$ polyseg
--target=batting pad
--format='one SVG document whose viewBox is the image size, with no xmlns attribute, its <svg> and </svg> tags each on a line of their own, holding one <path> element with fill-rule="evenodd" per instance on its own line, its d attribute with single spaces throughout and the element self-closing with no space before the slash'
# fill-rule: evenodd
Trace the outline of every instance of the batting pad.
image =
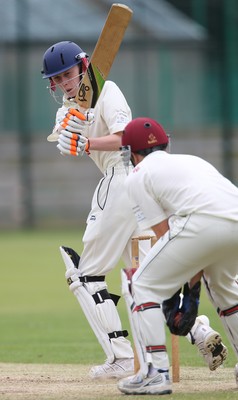
<svg viewBox="0 0 238 400">
<path fill-rule="evenodd" d="M 61 246 L 60 251 L 64 262 L 66 267 L 66 278 L 68 282 L 72 281 L 69 286 L 70 290 L 73 292 L 79 303 L 90 325 L 96 336 L 106 355 L 109 362 L 112 363 L 115 357 L 113 352 L 111 346 L 108 335 L 105 331 L 104 327 L 101 325 L 96 312 L 96 306 L 95 302 L 93 298 L 87 291 L 83 285 L 79 280 L 76 274 L 76 269 L 71 258 L 65 251 Z M 77 275 L 79 272 L 77 269 Z"/>
</svg>

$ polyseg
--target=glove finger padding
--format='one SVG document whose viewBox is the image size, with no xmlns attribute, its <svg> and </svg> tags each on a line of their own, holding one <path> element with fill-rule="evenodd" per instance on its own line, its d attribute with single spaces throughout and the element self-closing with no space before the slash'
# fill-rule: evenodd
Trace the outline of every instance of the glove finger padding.
<svg viewBox="0 0 238 400">
<path fill-rule="evenodd" d="M 84 113 L 86 114 L 84 114 L 79 111 L 75 109 L 70 108 L 66 114 L 65 117 L 61 123 L 61 126 L 65 129 L 70 132 L 84 134 L 86 128 L 91 125 L 94 121 L 94 114 L 89 110 Z"/>
<path fill-rule="evenodd" d="M 68 136 L 63 133 L 67 131 L 60 131 L 62 132 L 59 136 L 58 142 L 62 144 L 68 144 L 72 145 L 77 146 L 78 141 L 79 139 L 78 140 L 78 135 L 74 134 L 71 133 L 72 136 L 70 137 Z M 69 132 L 68 133 L 69 135 Z"/>
<path fill-rule="evenodd" d="M 64 128 L 71 132 L 78 133 L 82 133 L 85 129 L 85 127 L 82 122 L 80 125 L 79 121 L 81 121 L 76 117 L 71 117 L 73 118 L 72 120 L 66 117 L 65 119 L 64 117 L 63 123 L 60 125 Z"/>
<path fill-rule="evenodd" d="M 88 154 L 90 154 L 89 150 L 90 144 L 90 143 L 89 139 L 79 134 L 72 133 L 65 130 L 62 130 L 60 135 L 59 135 L 57 148 L 60 150 L 61 154 L 78 156 L 78 154 L 83 155 L 85 151 Z"/>
<path fill-rule="evenodd" d="M 199 281 L 190 289 L 188 283 L 185 284 L 183 290 L 183 299 L 181 296 L 182 291 L 181 289 L 177 292 L 169 299 L 163 302 L 162 306 L 166 321 L 171 333 L 177 335 L 181 336 L 185 336 L 189 333 L 195 322 L 196 318 L 198 314 L 199 301 L 201 288 L 201 282 Z"/>
</svg>

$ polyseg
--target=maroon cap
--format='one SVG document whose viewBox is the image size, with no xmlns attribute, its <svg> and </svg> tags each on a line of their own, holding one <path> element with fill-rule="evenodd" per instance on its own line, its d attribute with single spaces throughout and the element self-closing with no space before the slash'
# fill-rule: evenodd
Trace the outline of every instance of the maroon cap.
<svg viewBox="0 0 238 400">
<path fill-rule="evenodd" d="M 131 151 L 135 152 L 156 146 L 162 145 L 163 144 L 167 144 L 169 140 L 162 126 L 156 121 L 150 118 L 143 117 L 137 118 L 128 123 L 128 124 L 125 128 L 124 132 L 122 136 L 122 146 L 131 145 Z"/>
</svg>

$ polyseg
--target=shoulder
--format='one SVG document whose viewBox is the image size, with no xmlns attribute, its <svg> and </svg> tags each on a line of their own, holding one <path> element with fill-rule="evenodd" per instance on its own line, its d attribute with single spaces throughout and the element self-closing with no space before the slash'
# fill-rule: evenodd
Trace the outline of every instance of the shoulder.
<svg viewBox="0 0 238 400">
<path fill-rule="evenodd" d="M 117 126 L 116 131 L 120 131 L 124 129 L 125 125 L 123 116 L 125 113 L 126 117 L 126 123 L 128 123 L 131 118 L 131 111 L 125 96 L 117 85 L 112 81 L 106 81 L 103 88 L 98 100 L 97 106 L 105 111 L 102 111 L 107 114 L 109 118 L 113 118 Z M 122 124 L 124 126 L 118 126 Z"/>
<path fill-rule="evenodd" d="M 121 91 L 119 87 L 115 82 L 108 80 L 106 80 L 102 92 L 106 93 L 109 92 L 116 92 L 120 93 Z"/>
<path fill-rule="evenodd" d="M 106 80 L 104 86 L 107 88 L 117 88 L 119 89 L 118 85 L 113 81 L 109 80 Z"/>
</svg>

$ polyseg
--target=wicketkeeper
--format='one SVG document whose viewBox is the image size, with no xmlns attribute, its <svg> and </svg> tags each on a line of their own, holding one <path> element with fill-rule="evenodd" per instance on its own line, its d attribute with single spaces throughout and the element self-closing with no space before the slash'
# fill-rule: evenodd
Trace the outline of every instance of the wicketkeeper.
<svg viewBox="0 0 238 400">
<path fill-rule="evenodd" d="M 235 279 L 238 269 L 238 189 L 209 163 L 200 158 L 191 155 L 171 154 L 166 151 L 169 140 L 162 126 L 151 118 L 137 118 L 129 123 L 125 129 L 122 139 L 123 149 L 127 151 L 130 145 L 131 160 L 135 168 L 127 177 L 125 184 L 136 218 L 141 229 L 152 229 L 159 240 L 153 246 L 132 278 L 132 287 L 134 331 L 138 340 L 150 355 L 150 362 L 135 375 L 121 380 L 118 385 L 120 391 L 129 394 L 168 394 L 173 391 L 169 376 L 169 364 L 164 327 L 164 319 L 161 304 L 170 330 L 176 334 L 193 336 L 194 330 L 193 325 L 197 317 L 200 289 L 200 278 L 203 276 L 207 292 L 221 319 L 228 338 L 238 358 L 238 285 Z M 185 288 L 182 305 L 179 296 L 181 288 Z M 203 325 L 197 335 L 203 335 Z M 215 336 L 211 348 L 215 343 L 219 349 Z M 235 370 L 237 380 L 238 374 L 238 363 Z"/>
</svg>

